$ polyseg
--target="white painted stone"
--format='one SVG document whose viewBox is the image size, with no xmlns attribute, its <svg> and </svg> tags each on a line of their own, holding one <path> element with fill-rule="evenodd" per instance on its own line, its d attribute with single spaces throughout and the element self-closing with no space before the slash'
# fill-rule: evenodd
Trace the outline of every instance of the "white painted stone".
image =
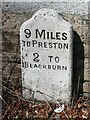
<svg viewBox="0 0 90 120">
<path fill-rule="evenodd" d="M 57 11 L 50 9 L 41 9 L 30 19 L 23 23 L 20 30 L 21 53 L 22 69 L 22 86 L 26 88 L 29 88 L 27 89 L 23 89 L 23 96 L 26 98 L 35 98 L 41 100 L 46 100 L 46 97 L 49 101 L 54 100 L 59 100 L 63 102 L 69 102 L 71 97 L 71 89 L 72 69 L 72 26 L 67 21 L 63 20 L 61 16 L 57 13 Z M 33 92 L 29 90 L 28 89 L 31 89 L 36 92 Z M 45 94 L 43 94 L 39 93 L 41 92 Z"/>
</svg>

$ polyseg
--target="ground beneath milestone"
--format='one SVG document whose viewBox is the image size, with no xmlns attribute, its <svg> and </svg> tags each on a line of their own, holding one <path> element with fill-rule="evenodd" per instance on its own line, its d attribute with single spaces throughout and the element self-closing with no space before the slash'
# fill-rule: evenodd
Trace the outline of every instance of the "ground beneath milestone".
<svg viewBox="0 0 90 120">
<path fill-rule="evenodd" d="M 68 104 L 60 104 L 58 101 L 52 102 L 51 103 L 47 101 L 47 102 L 42 101 L 30 100 L 26 100 L 21 97 L 21 87 L 19 86 L 17 87 L 13 86 L 9 83 L 7 84 L 3 84 L 2 89 L 3 87 L 3 95 L 2 99 L 3 103 L 2 118 L 4 120 L 90 120 L 90 99 L 85 97 L 81 97 L 78 99 L 72 99 L 72 102 Z"/>
</svg>

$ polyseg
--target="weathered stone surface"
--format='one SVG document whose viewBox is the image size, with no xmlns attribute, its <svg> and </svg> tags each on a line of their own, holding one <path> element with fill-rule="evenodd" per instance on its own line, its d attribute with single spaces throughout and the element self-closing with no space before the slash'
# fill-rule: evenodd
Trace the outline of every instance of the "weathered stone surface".
<svg viewBox="0 0 90 120">
<path fill-rule="evenodd" d="M 16 3 L 12 2 L 10 3 L 11 2 L 7 3 L 9 2 L 3 2 L 3 6 L 2 9 L 7 10 L 9 10 L 13 12 L 22 12 L 20 13 L 24 12 L 28 12 L 30 13 L 32 11 L 37 11 L 39 9 L 47 8 L 51 9 L 55 9 L 56 10 L 61 12 L 59 13 L 65 13 L 69 14 L 67 13 L 74 14 L 79 14 L 83 15 L 84 14 L 88 14 L 88 3 L 87 1 L 89 0 L 80 0 L 76 1 L 78 0 L 72 0 L 74 1 L 70 0 L 69 1 L 67 0 L 59 0 L 61 1 L 55 0 L 57 1 L 52 0 L 52 2 L 47 0 L 38 1 L 38 0 L 34 2 L 32 0 L 28 0 L 28 2 L 25 1 L 25 0 L 22 2 L 14 2 Z"/>
<path fill-rule="evenodd" d="M 60 100 L 64 102 L 69 102 L 71 97 L 71 87 L 72 67 L 72 28 L 71 24 L 62 19 L 60 15 L 57 12 L 57 11 L 50 9 L 43 9 L 41 10 L 40 10 L 30 19 L 23 23 L 20 30 L 21 49 L 22 61 L 22 71 L 23 87 L 44 93 L 50 96 L 56 100 Z M 42 100 L 43 98 L 44 100 L 43 96 L 36 93 L 34 94 L 34 98 Z M 27 98 L 30 98 L 30 96 L 27 90 L 23 90 L 23 96 Z M 49 98 L 47 99 L 51 100 L 53 99 Z"/>
<path fill-rule="evenodd" d="M 10 81 L 9 77 L 14 79 L 17 78 L 21 78 L 20 75 L 21 77 L 20 73 L 21 75 L 21 68 L 20 64 L 7 62 L 3 62 L 2 71 L 3 69 L 3 77 L 7 78 L 7 81 L 9 79 Z"/>
<path fill-rule="evenodd" d="M 88 80 L 88 60 L 89 59 L 85 58 L 84 63 L 84 80 Z"/>
<path fill-rule="evenodd" d="M 86 93 L 90 92 L 90 82 L 88 81 L 86 82 L 84 82 L 83 87 L 83 92 L 87 92 Z"/>
<path fill-rule="evenodd" d="M 90 44 L 88 44 L 88 54 L 87 52 L 89 59 L 90 62 Z"/>
<path fill-rule="evenodd" d="M 89 57 L 88 50 L 88 46 L 89 48 L 88 44 L 83 44 L 84 48 L 84 57 L 87 58 Z"/>
<path fill-rule="evenodd" d="M 16 51 L 16 48 L 19 46 L 19 32 L 21 24 L 31 17 L 34 12 L 43 7 L 54 8 L 62 15 L 64 19 L 65 19 L 72 24 L 74 31 L 76 31 L 80 38 L 82 42 L 86 44 L 90 44 L 89 42 L 90 36 L 90 27 L 89 20 L 90 16 L 88 16 L 88 3 L 83 2 L 81 6 L 81 3 L 78 4 L 78 2 L 76 3 L 72 2 L 67 4 L 68 3 L 59 3 L 59 4 L 55 2 L 56 3 L 34 3 L 33 1 L 32 5 L 30 2 L 30 6 L 28 3 L 18 3 L 17 1 L 17 4 L 13 2 L 11 3 L 7 3 L 9 2 L 5 3 L 4 3 L 3 7 L 2 14 L 0 14 L 2 17 L 2 33 L 4 34 L 4 38 L 2 35 L 2 40 L 5 42 L 9 43 L 9 42 L 13 44 L 13 49 L 9 48 L 4 45 L 7 43 L 4 43 L 3 50 L 3 59 L 1 60 L 8 61 L 15 61 L 15 63 L 18 58 L 20 59 L 20 50 Z M 77 57 L 77 55 L 80 51 L 82 52 L 79 48 L 79 47 L 76 47 L 77 50 L 75 58 L 75 66 L 76 66 L 75 70 L 74 72 L 75 74 L 73 78 L 74 79 L 77 81 L 78 81 L 80 71 L 78 70 L 82 69 L 82 76 L 83 76 L 85 80 L 86 80 L 90 79 L 90 74 L 88 75 L 87 74 L 88 70 L 90 72 L 90 70 L 85 66 L 89 65 L 89 62 L 90 60 L 88 60 L 87 64 L 84 64 L 83 63 L 85 59 L 83 59 L 79 57 Z M 86 45 L 84 48 L 85 58 L 86 56 L 88 51 Z M 81 67 L 81 63 L 79 59 L 80 59 L 83 61 Z M 75 40 L 77 44 L 75 45 L 77 46 L 78 44 L 76 40 Z M 68 4 L 71 6 L 69 8 Z M 5 74 L 5 69 L 3 71 Z M 80 66 L 80 68 L 77 67 L 78 66 Z M 83 72 L 84 70 L 85 72 L 84 74 Z M 73 5 L 75 6 L 73 7 L 72 7 Z M 77 6 L 78 8 L 78 9 L 76 8 Z M 13 63 L 12 63 L 13 65 L 15 64 Z M 21 77 L 21 76 L 22 75 L 18 76 Z M 5 38 L 6 40 L 3 39 Z M 3 76 L 5 75 L 4 73 Z M 14 3 L 14 7 L 13 5 Z M 18 6 L 18 10 L 17 8 Z M 1 50 L 1 46 L 0 48 Z M 2 64 L 4 64 L 3 62 Z M 84 69 L 83 66 L 84 65 Z M 8 67 L 10 67 L 9 65 Z M 14 77 L 16 77 L 15 75 Z M 76 14 L 73 14 L 74 13 Z M 16 46 L 17 44 L 17 47 Z M 78 72 L 75 72 L 76 71 Z M 12 79 L 11 80 L 12 82 Z"/>
<path fill-rule="evenodd" d="M 65 20 L 66 18 L 73 26 L 73 30 L 77 32 L 80 37 L 81 41 L 84 43 L 88 43 L 88 34 L 87 36 L 88 32 L 88 23 L 87 25 L 88 17 L 86 16 L 79 16 L 72 14 L 74 15 L 69 15 L 69 17 L 66 13 L 64 16 Z"/>
</svg>

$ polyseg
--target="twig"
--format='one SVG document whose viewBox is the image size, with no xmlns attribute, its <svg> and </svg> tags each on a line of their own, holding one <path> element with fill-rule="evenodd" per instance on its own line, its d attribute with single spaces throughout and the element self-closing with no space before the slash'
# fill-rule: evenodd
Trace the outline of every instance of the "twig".
<svg viewBox="0 0 90 120">
<path fill-rule="evenodd" d="M 42 96 L 43 94 L 43 96 L 46 100 L 47 104 L 50 108 L 50 112 L 48 114 L 48 118 L 50 118 L 50 117 L 53 112 L 53 110 L 49 102 L 49 101 L 46 96 L 47 96 L 54 99 L 54 98 L 42 92 L 37 90 L 38 91 L 35 91 L 31 89 L 24 87 L 22 88 L 27 89 L 34 92 L 34 93 L 37 92 L 41 94 Z"/>
<path fill-rule="evenodd" d="M 2 68 L 3 71 L 4 69 L 4 68 L 10 63 L 5 64 Z M 7 61 L 6 60 L 6 62 L 7 62 Z"/>
<path fill-rule="evenodd" d="M 3 80 L 0 80 L 2 82 L 7 84 L 7 81 Z M 8 80 L 14 89 L 16 87 Z"/>
<path fill-rule="evenodd" d="M 28 100 L 20 97 L 21 96 L 18 96 L 11 90 L 5 86 L 3 84 L 2 88 L 3 87 L 8 90 L 9 93 L 21 100 L 22 100 L 26 101 L 30 103 L 32 102 Z"/>
<path fill-rule="evenodd" d="M 7 109 L 4 114 L 2 118 L 4 118 L 8 111 L 9 110 L 10 110 L 12 103 Z"/>
<path fill-rule="evenodd" d="M 53 99 L 54 101 L 54 98 L 53 97 L 42 92 L 37 90 L 36 92 L 40 93 L 41 94 L 45 95 Z"/>
<path fill-rule="evenodd" d="M 50 106 L 49 101 L 45 95 L 45 94 L 39 91 L 36 91 L 39 93 L 43 95 L 47 102 L 47 103 L 52 110 L 51 104 Z"/>
<path fill-rule="evenodd" d="M 12 73 L 14 69 L 17 65 L 16 63 L 12 68 L 10 72 L 10 74 L 8 80 L 10 80 Z"/>
<path fill-rule="evenodd" d="M 23 88 L 34 92 L 38 92 L 39 93 L 47 96 L 53 99 L 54 101 L 54 98 L 52 96 L 48 95 L 47 94 L 42 92 L 38 90 L 37 91 L 33 90 L 30 88 L 23 87 Z"/>
<path fill-rule="evenodd" d="M 65 111 L 63 111 L 67 119 L 69 120 L 69 118 Z"/>
<path fill-rule="evenodd" d="M 1 95 L 0 94 L 0 99 L 3 100 L 4 103 L 8 106 L 8 105 Z"/>
</svg>

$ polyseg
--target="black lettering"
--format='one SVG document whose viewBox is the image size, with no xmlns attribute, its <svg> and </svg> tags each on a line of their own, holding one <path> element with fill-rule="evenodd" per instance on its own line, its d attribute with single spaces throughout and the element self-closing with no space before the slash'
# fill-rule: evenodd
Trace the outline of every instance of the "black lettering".
<svg viewBox="0 0 90 120">
<path fill-rule="evenodd" d="M 51 39 L 55 39 L 54 35 L 53 37 L 53 32 L 51 32 Z"/>
<path fill-rule="evenodd" d="M 57 43 L 53 43 L 54 47 L 55 49 L 57 44 Z"/>
<path fill-rule="evenodd" d="M 49 39 L 49 32 L 47 32 L 47 39 Z"/>
<path fill-rule="evenodd" d="M 34 68 L 38 68 L 37 64 L 34 64 Z"/>
<path fill-rule="evenodd" d="M 32 68 L 32 64 L 30 64 L 30 68 Z"/>
<path fill-rule="evenodd" d="M 38 68 L 41 69 L 41 64 L 40 65 L 39 63 Z"/>
<path fill-rule="evenodd" d="M 30 38 L 31 34 L 31 31 L 29 29 L 25 29 L 24 32 L 25 32 L 25 36 L 26 38 Z"/>
<path fill-rule="evenodd" d="M 49 43 L 49 48 L 52 48 L 52 43 Z"/>
<path fill-rule="evenodd" d="M 28 68 L 29 67 L 28 62 L 25 62 L 24 65 L 25 68 Z"/>
<path fill-rule="evenodd" d="M 65 33 L 62 33 L 62 40 L 67 40 L 67 33 L 63 32 Z"/>
<path fill-rule="evenodd" d="M 55 62 L 58 63 L 59 61 L 59 57 L 57 55 L 55 58 Z"/>
<path fill-rule="evenodd" d="M 64 45 L 64 50 L 65 48 L 68 49 L 68 42 L 67 45 L 65 42 Z"/>
<path fill-rule="evenodd" d="M 44 42 L 44 48 L 47 48 L 47 42 Z"/>
<path fill-rule="evenodd" d="M 37 45 L 37 41 L 36 40 L 32 40 L 32 46 L 33 48 L 36 43 Z"/>
<path fill-rule="evenodd" d="M 38 60 L 39 56 L 39 54 L 37 53 L 33 53 L 33 56 L 36 57 L 32 60 L 35 62 L 39 62 L 39 58 Z"/>
<path fill-rule="evenodd" d="M 42 47 L 43 48 L 42 42 L 38 42 L 38 47 Z"/>
<path fill-rule="evenodd" d="M 24 62 L 22 62 L 22 67 L 24 67 Z"/>
<path fill-rule="evenodd" d="M 48 69 L 51 69 L 51 65 L 48 65 Z"/>
<path fill-rule="evenodd" d="M 62 49 L 62 44 L 60 42 L 58 45 L 58 48 Z"/>
<path fill-rule="evenodd" d="M 58 69 L 61 70 L 61 66 L 57 66 L 57 71 Z"/>
<path fill-rule="evenodd" d="M 62 70 L 67 70 L 67 66 L 62 66 Z"/>
<path fill-rule="evenodd" d="M 52 62 L 52 60 L 53 56 L 47 56 L 50 58 L 50 62 Z"/>
<path fill-rule="evenodd" d="M 26 41 L 22 41 L 23 43 L 24 48 L 25 46 Z"/>
<path fill-rule="evenodd" d="M 44 66 L 43 64 L 43 68 L 47 69 L 45 64 Z"/>
<path fill-rule="evenodd" d="M 36 38 L 38 38 L 38 34 L 41 39 L 42 35 L 44 40 L 45 38 L 45 30 L 42 30 L 40 33 L 38 29 L 36 29 Z"/>
<path fill-rule="evenodd" d="M 52 69 L 55 70 L 56 69 L 56 65 L 52 65 Z"/>
<path fill-rule="evenodd" d="M 27 45 L 29 48 L 30 46 L 30 42 L 28 40 Z"/>
<path fill-rule="evenodd" d="M 56 39 L 59 40 L 60 40 L 60 32 L 56 32 Z"/>
</svg>

